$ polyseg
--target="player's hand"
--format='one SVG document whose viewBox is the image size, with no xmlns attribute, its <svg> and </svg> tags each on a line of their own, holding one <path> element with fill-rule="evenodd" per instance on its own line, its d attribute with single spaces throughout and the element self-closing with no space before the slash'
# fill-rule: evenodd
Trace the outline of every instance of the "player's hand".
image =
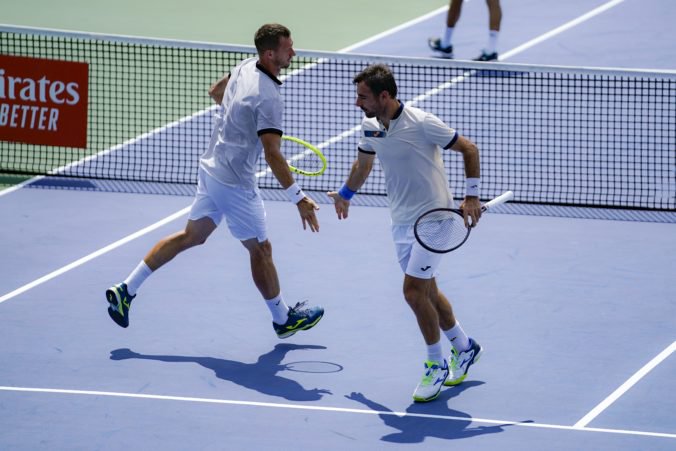
<svg viewBox="0 0 676 451">
<path fill-rule="evenodd" d="M 333 191 L 326 194 L 333 199 L 336 212 L 339 220 L 342 219 L 347 219 L 350 202 L 344 198 L 337 192 Z"/>
<path fill-rule="evenodd" d="M 306 196 L 302 200 L 298 202 L 297 207 L 302 220 L 303 228 L 305 231 L 309 225 L 311 232 L 319 232 L 319 225 L 318 220 L 315 213 L 315 210 L 319 210 L 319 207 L 313 200 Z"/>
<path fill-rule="evenodd" d="M 475 227 L 478 223 L 482 213 L 481 207 L 481 203 L 478 197 L 472 196 L 466 196 L 459 208 L 463 211 L 464 221 L 466 227 Z"/>
</svg>

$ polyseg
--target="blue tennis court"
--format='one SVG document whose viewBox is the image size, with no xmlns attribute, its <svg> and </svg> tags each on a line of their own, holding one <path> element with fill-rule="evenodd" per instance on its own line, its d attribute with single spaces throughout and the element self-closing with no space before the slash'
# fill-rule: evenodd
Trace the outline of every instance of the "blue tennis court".
<svg viewBox="0 0 676 451">
<path fill-rule="evenodd" d="M 486 214 L 466 245 L 446 256 L 438 281 L 468 333 L 480 341 L 487 351 L 462 385 L 444 389 L 438 401 L 412 404 L 411 393 L 420 376 L 425 348 L 413 316 L 401 295 L 401 275 L 389 232 L 389 214 L 381 196 L 358 195 L 348 220 L 339 222 L 322 191 L 309 194 L 321 202 L 319 234 L 303 232 L 296 209 L 273 190 L 265 189 L 270 238 L 286 302 L 306 300 L 325 306 L 326 314 L 317 327 L 280 341 L 273 332 L 266 309 L 250 277 L 246 250 L 221 227 L 206 244 L 182 254 L 147 280 L 134 303 L 128 330 L 113 325 L 106 312 L 105 289 L 125 277 L 157 240 L 184 227 L 191 196 L 166 194 L 146 184 L 131 194 L 117 181 L 46 178 L 0 192 L 0 208 L 5 214 L 1 241 L 5 258 L 0 259 L 0 356 L 0 449 L 290 449 L 390 449 L 437 446 L 467 449 L 673 449 L 675 444 L 676 292 L 672 284 L 676 255 L 673 208 L 649 210 L 515 203 Z M 619 58 L 616 23 L 639 14 L 655 19 L 647 37 L 657 47 L 675 32 L 662 24 L 676 12 L 670 2 L 627 2 L 575 1 L 562 13 L 558 2 L 536 11 L 537 1 L 511 6 L 512 23 L 503 43 L 504 55 L 528 42 L 535 42 L 512 57 L 515 62 L 602 67 L 606 58 Z M 443 22 L 444 10 L 352 48 L 349 52 L 429 58 L 425 43 L 430 30 Z M 472 0 L 463 13 L 465 57 L 470 57 L 483 42 L 482 27 L 469 28 L 485 18 L 485 3 Z M 180 136 L 181 120 L 110 151 L 135 153 L 133 146 L 159 147 Z M 335 121 L 311 132 L 329 156 L 334 136 L 352 140 L 351 124 Z M 661 58 L 653 59 L 640 50 L 624 53 L 628 60 L 612 66 L 674 69 Z M 536 39 L 606 4 L 606 9 L 546 39 Z M 195 135 L 209 131 L 208 115 L 195 114 Z M 676 185 L 664 184 L 662 201 L 674 202 Z M 594 41 L 595 52 L 586 52 L 592 35 L 616 38 Z M 187 157 L 181 164 L 193 168 L 196 162 Z M 336 107 L 356 111 L 353 104 Z M 301 186 L 311 181 L 298 177 Z"/>
</svg>

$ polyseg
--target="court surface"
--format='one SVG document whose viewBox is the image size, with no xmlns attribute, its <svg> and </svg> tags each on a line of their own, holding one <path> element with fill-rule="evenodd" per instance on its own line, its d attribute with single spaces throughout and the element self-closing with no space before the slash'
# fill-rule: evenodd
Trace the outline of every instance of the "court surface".
<svg viewBox="0 0 676 451">
<path fill-rule="evenodd" d="M 415 321 L 401 294 L 402 275 L 394 256 L 387 208 L 354 206 L 347 221 L 337 221 L 331 205 L 321 204 L 319 234 L 303 231 L 295 207 L 287 202 L 267 201 L 269 231 L 283 292 L 288 304 L 306 299 L 324 306 L 327 314 L 316 328 L 283 341 L 275 338 L 268 311 L 250 279 L 247 251 L 222 228 L 206 244 L 183 254 L 149 278 L 134 302 L 129 329 L 114 326 L 106 314 L 105 288 L 122 280 L 157 240 L 183 227 L 190 197 L 52 189 L 24 188 L 0 192 L 4 223 L 0 235 L 4 258 L 0 259 L 0 449 L 112 449 L 406 449 L 436 447 L 467 449 L 515 449 L 664 450 L 676 448 L 676 356 L 676 290 L 672 284 L 676 255 L 674 224 L 497 213 L 487 213 L 465 247 L 446 256 L 438 281 L 467 332 L 485 346 L 485 354 L 461 386 L 444 389 L 439 399 L 429 404 L 412 404 L 411 394 L 421 375 L 425 349 Z M 676 13 L 672 2 L 627 0 L 623 2 L 586 1 L 560 2 L 502 2 L 511 23 L 500 44 L 509 62 L 674 69 L 672 20 Z M 356 52 L 429 56 L 424 39 L 444 21 L 442 10 L 346 50 Z M 473 0 L 465 5 L 458 51 L 470 58 L 484 45 L 485 3 Z M 628 33 L 617 30 L 638 23 L 654 24 Z"/>
</svg>

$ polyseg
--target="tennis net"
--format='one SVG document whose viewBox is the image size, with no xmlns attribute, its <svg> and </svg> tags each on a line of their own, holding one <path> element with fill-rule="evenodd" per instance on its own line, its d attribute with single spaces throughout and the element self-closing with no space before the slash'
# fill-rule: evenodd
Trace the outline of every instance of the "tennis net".
<svg viewBox="0 0 676 451">
<path fill-rule="evenodd" d="M 308 191 L 336 190 L 345 179 L 355 158 L 362 112 L 354 104 L 353 76 L 370 63 L 387 63 L 396 76 L 401 101 L 433 113 L 473 141 L 480 148 L 482 167 L 482 197 L 492 198 L 509 189 L 514 191 L 518 203 L 658 210 L 676 210 L 676 73 L 539 66 L 299 51 L 292 66 L 284 73 L 285 133 L 315 144 L 327 156 L 328 168 L 322 177 L 302 177 L 299 184 Z M 0 26 L 0 54 L 80 62 L 89 64 L 88 129 L 86 148 L 54 147 L 0 140 L 0 174 L 30 176 L 44 174 L 60 177 L 196 185 L 199 156 L 209 143 L 214 105 L 206 93 L 210 85 L 244 58 L 255 55 L 254 47 L 146 39 Z M 464 193 L 464 174 L 461 156 L 454 152 L 443 152 L 450 185 L 457 198 Z M 377 164 L 360 194 L 386 195 L 383 175 Z M 276 189 L 280 187 L 261 159 L 259 187 Z M 5 127 L 11 118 L 4 116 Z"/>
</svg>

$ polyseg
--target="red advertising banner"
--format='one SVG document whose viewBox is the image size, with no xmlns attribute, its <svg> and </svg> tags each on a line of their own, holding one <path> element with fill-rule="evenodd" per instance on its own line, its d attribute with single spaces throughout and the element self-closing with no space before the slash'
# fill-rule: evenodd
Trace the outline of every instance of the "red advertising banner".
<svg viewBox="0 0 676 451">
<path fill-rule="evenodd" d="M 88 72 L 88 64 L 84 63 L 23 57 L 0 55 L 0 140 L 55 146 L 86 148 L 87 144 Z"/>
</svg>

